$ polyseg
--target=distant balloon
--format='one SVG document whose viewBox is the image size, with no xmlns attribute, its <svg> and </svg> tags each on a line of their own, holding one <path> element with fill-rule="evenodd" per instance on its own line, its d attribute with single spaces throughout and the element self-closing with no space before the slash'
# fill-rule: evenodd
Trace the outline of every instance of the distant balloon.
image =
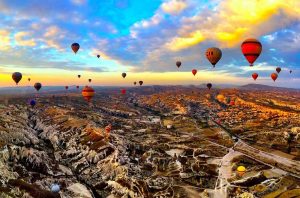
<svg viewBox="0 0 300 198">
<path fill-rule="evenodd" d="M 211 83 L 207 83 L 207 88 L 210 90 L 212 88 L 212 84 Z"/>
<path fill-rule="evenodd" d="M 65 89 L 68 90 L 68 86 L 65 86 Z"/>
<path fill-rule="evenodd" d="M 260 42 L 256 39 L 252 38 L 248 39 L 247 39 L 242 43 L 241 48 L 243 54 L 248 61 L 251 67 L 253 64 L 259 56 L 262 50 L 262 46 Z"/>
<path fill-rule="evenodd" d="M 238 172 L 239 176 L 243 176 L 245 174 L 246 170 L 247 169 L 243 166 L 239 166 L 237 169 L 237 174 Z"/>
<path fill-rule="evenodd" d="M 258 74 L 257 73 L 254 73 L 253 72 L 252 77 L 255 81 L 258 77 Z"/>
<path fill-rule="evenodd" d="M 193 68 L 192 73 L 194 76 L 197 74 L 197 70 L 195 69 L 194 70 Z"/>
<path fill-rule="evenodd" d="M 38 91 L 41 89 L 42 85 L 42 84 L 37 82 L 37 83 L 34 84 L 34 88 Z"/>
<path fill-rule="evenodd" d="M 30 104 L 33 108 L 36 104 L 36 101 L 35 100 L 32 100 L 31 99 Z"/>
<path fill-rule="evenodd" d="M 79 86 L 76 86 L 77 89 L 79 89 Z"/>
<path fill-rule="evenodd" d="M 128 75 L 126 73 L 122 73 L 122 77 L 124 78 Z"/>
<path fill-rule="evenodd" d="M 231 106 L 234 106 L 235 105 L 235 101 L 231 100 L 230 103 Z"/>
<path fill-rule="evenodd" d="M 100 58 L 100 55 L 98 53 L 97 58 Z"/>
<path fill-rule="evenodd" d="M 88 79 L 89 82 L 93 81 L 91 80 L 93 79 Z"/>
<path fill-rule="evenodd" d="M 210 62 L 213 66 L 214 68 L 215 66 L 221 58 L 222 56 L 222 52 L 219 48 L 213 47 L 212 48 L 208 48 L 206 51 L 206 57 Z"/>
<path fill-rule="evenodd" d="M 60 190 L 60 186 L 57 184 L 52 184 L 50 188 L 51 188 L 51 192 L 56 193 L 58 193 Z"/>
<path fill-rule="evenodd" d="M 272 72 L 271 77 L 273 79 L 274 83 L 278 77 L 279 76 L 275 73 L 273 73 Z"/>
<path fill-rule="evenodd" d="M 292 70 L 290 70 L 290 73 L 292 73 Z"/>
<path fill-rule="evenodd" d="M 29 83 L 31 80 L 31 78 L 28 78 Z"/>
<path fill-rule="evenodd" d="M 139 85 L 142 86 L 143 85 L 143 81 L 139 81 Z"/>
<path fill-rule="evenodd" d="M 122 89 L 121 92 L 121 94 L 124 94 L 122 95 L 126 94 L 126 89 Z"/>
<path fill-rule="evenodd" d="M 78 78 L 82 77 L 80 76 L 82 75 L 78 75 Z"/>
<path fill-rule="evenodd" d="M 277 66 L 276 71 L 278 74 L 281 72 L 281 68 L 279 67 L 278 68 Z"/>
<path fill-rule="evenodd" d="M 86 101 L 87 100 L 89 103 L 90 101 L 93 97 L 95 93 L 94 89 L 92 87 L 86 86 L 85 86 L 82 91 L 82 95 Z"/>
<path fill-rule="evenodd" d="M 138 84 L 136 83 L 138 82 L 134 82 L 134 85 Z"/>
<path fill-rule="evenodd" d="M 109 134 L 112 128 L 112 125 L 110 124 L 105 127 L 106 134 Z"/>
<path fill-rule="evenodd" d="M 12 75 L 12 79 L 14 80 L 16 84 L 18 84 L 22 78 L 22 74 L 19 72 L 14 72 Z"/>
<path fill-rule="evenodd" d="M 177 67 L 179 68 L 181 65 L 182 64 L 181 61 L 177 61 L 176 64 Z"/>
<path fill-rule="evenodd" d="M 81 46 L 77 43 L 73 43 L 71 46 L 72 49 L 75 54 L 76 54 L 80 47 Z"/>
</svg>

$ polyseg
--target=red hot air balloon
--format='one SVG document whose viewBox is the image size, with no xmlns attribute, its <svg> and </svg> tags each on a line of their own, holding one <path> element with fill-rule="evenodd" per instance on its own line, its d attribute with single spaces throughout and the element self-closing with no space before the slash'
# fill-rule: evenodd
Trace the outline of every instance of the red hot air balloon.
<svg viewBox="0 0 300 198">
<path fill-rule="evenodd" d="M 278 74 L 281 72 L 281 68 L 279 67 L 278 68 L 277 66 L 276 71 Z"/>
<path fill-rule="evenodd" d="M 262 50 L 262 46 L 260 42 L 256 39 L 252 38 L 248 39 L 247 39 L 242 43 L 241 48 L 241 50 L 243 54 L 248 61 L 251 67 L 253 64 L 259 56 Z"/>
<path fill-rule="evenodd" d="M 65 89 L 68 90 L 68 86 L 65 86 Z"/>
<path fill-rule="evenodd" d="M 258 74 L 257 73 L 254 73 L 253 72 L 252 77 L 255 81 L 258 77 Z"/>
<path fill-rule="evenodd" d="M 197 74 L 197 70 L 195 69 L 194 70 L 193 68 L 192 73 L 194 76 Z"/>
<path fill-rule="evenodd" d="M 85 86 L 82 91 L 82 95 L 86 101 L 90 102 L 90 101 L 94 95 L 95 93 L 94 89 L 92 87 L 86 86 Z"/>
<path fill-rule="evenodd" d="M 211 83 L 207 83 L 207 88 L 210 90 L 212 88 L 212 84 Z"/>
<path fill-rule="evenodd" d="M 181 65 L 182 64 L 181 61 L 177 61 L 176 64 L 177 67 L 179 68 Z"/>
<path fill-rule="evenodd" d="M 34 84 L 34 88 L 38 91 L 41 89 L 42 85 L 42 84 L 37 82 L 37 83 Z"/>
<path fill-rule="evenodd" d="M 72 49 L 75 54 L 76 54 L 80 47 L 81 46 L 77 43 L 73 43 L 71 46 Z"/>
<path fill-rule="evenodd" d="M 126 94 L 126 89 L 122 89 L 121 92 L 121 94 L 124 94 L 122 95 Z"/>
<path fill-rule="evenodd" d="M 77 75 L 79 79 L 81 76 L 81 75 Z"/>
<path fill-rule="evenodd" d="M 126 73 L 122 73 L 122 77 L 124 78 L 128 75 Z"/>
<path fill-rule="evenodd" d="M 15 82 L 17 86 L 18 84 L 22 78 L 22 74 L 19 72 L 15 72 L 12 74 L 12 78 Z"/>
<path fill-rule="evenodd" d="M 213 47 L 212 48 L 208 48 L 206 51 L 206 57 L 210 62 L 213 66 L 214 67 L 221 58 L 222 56 L 222 52 L 219 48 Z"/>
<path fill-rule="evenodd" d="M 91 80 L 93 79 L 88 79 L 89 82 L 93 81 Z"/>
<path fill-rule="evenodd" d="M 273 73 L 272 72 L 271 77 L 273 79 L 274 83 L 278 77 L 279 76 L 275 73 Z"/>
<path fill-rule="evenodd" d="M 139 81 L 139 85 L 142 86 L 143 85 L 143 81 Z"/>
</svg>

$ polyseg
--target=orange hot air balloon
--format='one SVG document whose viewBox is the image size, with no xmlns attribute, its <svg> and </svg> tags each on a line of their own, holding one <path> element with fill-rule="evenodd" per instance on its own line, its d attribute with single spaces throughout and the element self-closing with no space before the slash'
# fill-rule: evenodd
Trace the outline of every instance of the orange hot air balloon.
<svg viewBox="0 0 300 198">
<path fill-rule="evenodd" d="M 124 78 L 128 75 L 126 73 L 122 73 L 122 77 Z"/>
<path fill-rule="evenodd" d="M 251 67 L 253 64 L 259 56 L 260 55 L 262 50 L 262 46 L 260 42 L 256 39 L 252 38 L 248 39 L 247 39 L 242 43 L 241 48 L 241 50 L 243 54 L 248 61 Z"/>
<path fill-rule="evenodd" d="M 121 94 L 124 94 L 122 95 L 126 94 L 126 89 L 122 89 L 121 92 Z"/>
<path fill-rule="evenodd" d="M 18 84 L 22 78 L 22 74 L 19 72 L 15 72 L 12 74 L 12 78 L 15 82 L 17 86 Z"/>
<path fill-rule="evenodd" d="M 197 74 L 197 70 L 195 69 L 194 70 L 193 68 L 192 73 L 194 76 Z"/>
<path fill-rule="evenodd" d="M 182 64 L 181 61 L 177 61 L 176 64 L 177 67 L 179 68 L 181 65 Z"/>
<path fill-rule="evenodd" d="M 38 91 L 41 89 L 42 85 L 42 84 L 37 82 L 37 83 L 34 84 L 34 88 Z"/>
<path fill-rule="evenodd" d="M 90 101 L 94 95 L 95 93 L 94 89 L 92 87 L 86 86 L 85 86 L 82 91 L 82 95 L 86 101 L 90 102 Z"/>
<path fill-rule="evenodd" d="M 258 74 L 257 73 L 254 73 L 253 72 L 252 77 L 255 81 L 258 77 Z"/>
<path fill-rule="evenodd" d="M 277 66 L 276 71 L 278 74 L 281 72 L 281 68 L 279 67 L 278 68 Z"/>
<path fill-rule="evenodd" d="M 65 89 L 68 90 L 68 86 L 65 86 Z"/>
<path fill-rule="evenodd" d="M 212 86 L 212 84 L 211 83 L 207 83 L 207 88 L 210 90 Z"/>
<path fill-rule="evenodd" d="M 278 77 L 278 74 L 274 73 L 273 74 L 272 72 L 271 77 L 273 79 L 274 83 Z"/>
<path fill-rule="evenodd" d="M 212 48 L 208 48 L 206 51 L 206 57 L 213 66 L 214 67 L 221 58 L 222 56 L 222 52 L 219 48 L 213 47 Z"/>
<path fill-rule="evenodd" d="M 239 166 L 237 169 L 237 171 L 238 175 L 242 177 L 245 173 L 246 172 L 246 168 L 243 166 Z"/>
<path fill-rule="evenodd" d="M 76 54 L 80 47 L 81 46 L 77 43 L 73 43 L 71 46 L 72 49 L 75 54 Z"/>
</svg>

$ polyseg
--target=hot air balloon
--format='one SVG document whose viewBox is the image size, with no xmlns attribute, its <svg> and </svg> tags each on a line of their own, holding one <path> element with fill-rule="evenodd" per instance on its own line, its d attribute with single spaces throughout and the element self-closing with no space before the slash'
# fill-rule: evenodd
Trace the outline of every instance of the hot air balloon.
<svg viewBox="0 0 300 198">
<path fill-rule="evenodd" d="M 210 90 L 212 86 L 212 84 L 211 83 L 207 83 L 207 88 Z"/>
<path fill-rule="evenodd" d="M 292 70 L 290 70 L 290 73 L 292 73 Z"/>
<path fill-rule="evenodd" d="M 68 90 L 68 86 L 65 86 L 65 89 Z"/>
<path fill-rule="evenodd" d="M 138 82 L 134 82 L 134 85 L 138 84 L 136 83 Z"/>
<path fill-rule="evenodd" d="M 126 73 L 122 73 L 122 77 L 125 78 L 127 74 Z"/>
<path fill-rule="evenodd" d="M 139 81 L 139 85 L 142 86 L 143 85 L 143 81 Z"/>
<path fill-rule="evenodd" d="M 41 89 L 42 85 L 42 84 L 37 82 L 37 83 L 34 84 L 34 88 L 38 91 Z"/>
<path fill-rule="evenodd" d="M 19 72 L 14 72 L 12 75 L 12 79 L 14 80 L 16 84 L 18 84 L 22 78 L 22 74 Z"/>
<path fill-rule="evenodd" d="M 98 53 L 97 58 L 100 58 L 100 55 Z"/>
<path fill-rule="evenodd" d="M 241 50 L 243 54 L 248 61 L 251 67 L 253 64 L 259 56 L 262 50 L 262 46 L 260 42 L 257 40 L 253 38 L 249 38 L 251 39 L 247 39 L 242 43 L 241 48 Z"/>
<path fill-rule="evenodd" d="M 197 74 L 197 70 L 195 69 L 194 70 L 193 68 L 192 73 L 194 76 Z"/>
<path fill-rule="evenodd" d="M 122 95 L 126 94 L 126 89 L 122 89 L 121 92 L 121 94 L 124 94 Z"/>
<path fill-rule="evenodd" d="M 93 81 L 91 80 L 93 79 L 88 79 L 89 82 Z"/>
<path fill-rule="evenodd" d="M 31 78 L 28 78 L 29 83 L 31 80 Z"/>
<path fill-rule="evenodd" d="M 231 100 L 230 103 L 231 106 L 234 106 L 235 105 L 235 101 Z"/>
<path fill-rule="evenodd" d="M 78 75 L 78 78 L 82 77 L 80 76 L 82 75 Z"/>
<path fill-rule="evenodd" d="M 95 93 L 94 89 L 92 87 L 86 86 L 85 86 L 82 91 L 82 95 L 86 101 L 87 100 L 89 103 L 90 101 L 94 95 Z"/>
<path fill-rule="evenodd" d="M 36 104 L 36 101 L 35 100 L 32 100 L 31 99 L 30 104 L 33 108 Z"/>
<path fill-rule="evenodd" d="M 273 73 L 272 72 L 271 77 L 273 79 L 274 83 L 278 77 L 279 76 L 275 73 Z"/>
<path fill-rule="evenodd" d="M 277 66 L 276 71 L 278 74 L 281 72 L 281 68 L 279 67 L 278 68 Z"/>
<path fill-rule="evenodd" d="M 213 47 L 212 48 L 208 48 L 206 51 L 206 57 L 213 66 L 214 67 L 221 58 L 222 56 L 222 52 L 219 48 Z"/>
<path fill-rule="evenodd" d="M 177 67 L 179 68 L 181 65 L 182 64 L 181 61 L 177 61 L 176 64 Z"/>
<path fill-rule="evenodd" d="M 79 86 L 76 86 L 77 89 L 79 89 Z"/>
<path fill-rule="evenodd" d="M 258 74 L 257 73 L 254 73 L 253 72 L 252 77 L 255 81 L 258 77 Z"/>
<path fill-rule="evenodd" d="M 75 54 L 76 54 L 80 47 L 81 46 L 77 43 L 73 43 L 71 46 L 72 49 Z"/>
<path fill-rule="evenodd" d="M 246 170 L 247 169 L 243 166 L 238 166 L 237 169 L 237 174 L 238 172 L 239 176 L 243 176 L 245 174 Z"/>
<path fill-rule="evenodd" d="M 60 190 L 60 185 L 58 184 L 52 184 L 51 187 L 51 192 L 56 193 L 58 193 Z"/>
</svg>

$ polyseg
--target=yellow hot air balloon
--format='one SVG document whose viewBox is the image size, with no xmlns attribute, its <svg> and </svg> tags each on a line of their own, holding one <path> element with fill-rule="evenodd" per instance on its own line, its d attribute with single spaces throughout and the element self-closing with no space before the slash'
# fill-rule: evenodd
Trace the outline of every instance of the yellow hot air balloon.
<svg viewBox="0 0 300 198">
<path fill-rule="evenodd" d="M 237 172 L 239 176 L 243 176 L 245 174 L 246 170 L 247 169 L 243 166 L 238 166 L 237 168 Z"/>
<path fill-rule="evenodd" d="M 212 48 L 208 48 L 206 51 L 206 56 L 207 58 L 213 66 L 214 67 L 221 58 L 222 56 L 222 52 L 219 48 L 213 47 Z"/>
</svg>

